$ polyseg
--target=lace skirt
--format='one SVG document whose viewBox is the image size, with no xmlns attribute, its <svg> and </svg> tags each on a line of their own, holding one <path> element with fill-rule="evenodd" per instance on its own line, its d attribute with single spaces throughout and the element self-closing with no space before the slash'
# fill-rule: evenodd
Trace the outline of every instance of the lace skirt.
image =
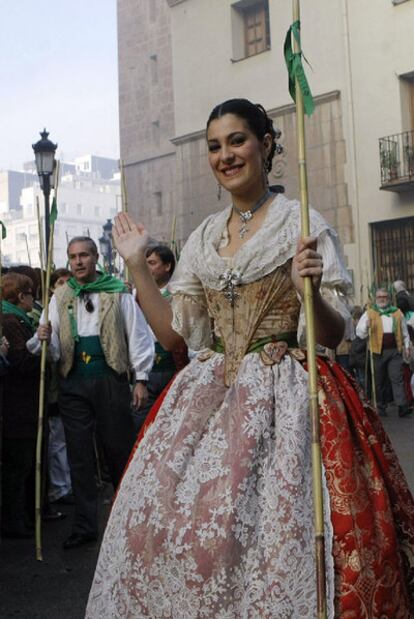
<svg viewBox="0 0 414 619">
<path fill-rule="evenodd" d="M 305 366 L 289 354 L 276 365 L 265 365 L 257 353 L 245 355 L 235 383 L 228 389 L 223 384 L 223 354 L 216 353 L 204 361 L 196 359 L 179 374 L 165 396 L 153 424 L 149 426 L 126 471 L 107 526 L 86 611 L 86 618 L 245 619 L 309 619 L 316 616 L 316 580 L 314 556 L 311 463 L 311 440 Z M 414 504 L 397 461 L 375 413 L 363 406 L 353 385 L 338 366 L 319 360 L 322 444 L 324 471 L 325 527 L 328 617 L 409 619 L 413 595 L 414 565 Z"/>
</svg>

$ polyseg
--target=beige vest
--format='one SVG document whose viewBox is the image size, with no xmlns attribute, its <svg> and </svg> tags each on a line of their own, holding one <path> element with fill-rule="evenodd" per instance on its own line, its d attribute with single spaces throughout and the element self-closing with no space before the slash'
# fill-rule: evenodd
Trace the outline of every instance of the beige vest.
<svg viewBox="0 0 414 619">
<path fill-rule="evenodd" d="M 371 328 L 370 347 L 373 353 L 380 354 L 382 353 L 383 327 L 381 316 L 378 312 L 370 308 L 368 311 L 368 319 L 370 320 Z M 397 349 L 401 354 L 403 348 L 403 341 L 401 321 L 402 314 L 399 309 L 390 316 L 396 321 L 396 330 L 395 334 Z"/>
<path fill-rule="evenodd" d="M 107 364 L 118 374 L 122 374 L 128 371 L 129 367 L 128 361 L 129 357 L 126 336 L 123 326 L 123 317 L 120 304 L 120 293 L 109 293 L 101 292 L 100 297 L 99 313 L 100 341 Z M 59 336 L 61 349 L 60 372 L 63 377 L 67 377 L 73 365 L 74 359 L 75 342 L 72 336 L 68 306 L 73 306 L 73 315 L 77 317 L 78 298 L 74 297 L 74 292 L 67 284 L 55 290 L 55 294 L 60 322 L 60 329 Z"/>
</svg>

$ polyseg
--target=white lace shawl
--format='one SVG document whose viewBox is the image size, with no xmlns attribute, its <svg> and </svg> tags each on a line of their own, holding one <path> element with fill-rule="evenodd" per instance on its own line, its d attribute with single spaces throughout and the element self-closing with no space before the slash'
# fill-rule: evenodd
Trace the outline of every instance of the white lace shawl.
<svg viewBox="0 0 414 619">
<path fill-rule="evenodd" d="M 198 350 L 207 347 L 211 344 L 211 326 L 203 286 L 221 291 L 225 284 L 220 277 L 229 267 L 228 259 L 221 257 L 217 250 L 231 212 L 231 205 L 223 210 L 206 218 L 202 223 L 190 236 L 182 251 L 178 266 L 168 287 L 173 296 L 172 304 L 173 314 L 172 328 L 183 337 L 191 349 Z M 270 205 L 263 225 L 240 249 L 231 260 L 232 269 L 240 274 L 240 284 L 248 284 L 265 276 L 294 256 L 297 242 L 300 235 L 300 205 L 298 201 L 291 201 L 279 193 Z M 324 266 L 322 282 L 322 294 L 325 288 L 329 300 L 347 320 L 350 315 L 345 307 L 334 294 L 329 292 L 339 287 L 345 294 L 350 287 L 351 281 L 345 267 L 337 235 L 318 212 L 310 209 L 311 235 L 318 238 L 318 251 L 322 254 Z"/>
</svg>

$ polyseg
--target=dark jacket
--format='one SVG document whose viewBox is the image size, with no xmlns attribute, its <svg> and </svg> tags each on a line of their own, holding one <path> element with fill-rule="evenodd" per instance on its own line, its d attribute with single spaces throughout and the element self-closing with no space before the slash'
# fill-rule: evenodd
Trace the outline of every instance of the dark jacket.
<svg viewBox="0 0 414 619">
<path fill-rule="evenodd" d="M 366 361 L 367 339 L 363 339 L 356 337 L 351 343 L 349 358 L 349 364 L 351 368 L 358 368 L 365 369 Z"/>
<path fill-rule="evenodd" d="M 26 342 L 33 336 L 30 328 L 17 316 L 13 314 L 2 314 L 3 333 L 10 345 L 8 357 L 9 366 L 4 380 L 3 407 L 3 438 L 23 439 L 34 438 L 37 432 L 38 406 L 40 371 L 40 357 L 32 355 L 26 348 Z"/>
</svg>

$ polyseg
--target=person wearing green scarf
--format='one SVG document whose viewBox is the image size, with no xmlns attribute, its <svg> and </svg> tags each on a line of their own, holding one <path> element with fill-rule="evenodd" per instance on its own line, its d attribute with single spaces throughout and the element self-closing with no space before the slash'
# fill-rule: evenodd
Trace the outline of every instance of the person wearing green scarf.
<svg viewBox="0 0 414 619">
<path fill-rule="evenodd" d="M 28 313 L 33 309 L 33 282 L 27 275 L 11 272 L 2 277 L 2 289 L 1 318 L 3 333 L 9 343 L 7 376 L 4 382 L 3 403 L 2 471 L 1 532 L 3 537 L 14 538 L 27 538 L 33 535 L 29 527 L 30 515 L 25 511 L 29 498 L 26 493 L 27 482 L 32 473 L 36 442 L 39 389 L 40 359 L 29 352 L 26 347 L 26 343 L 33 336 L 34 328 Z"/>
<path fill-rule="evenodd" d="M 408 358 L 410 347 L 410 341 L 405 319 L 400 310 L 391 304 L 389 292 L 384 288 L 377 288 L 375 302 L 361 317 L 356 328 L 356 335 L 362 339 L 369 338 L 369 345 L 373 354 L 375 387 L 378 412 L 381 416 L 386 416 L 386 409 L 388 401 L 388 380 L 391 385 L 394 403 L 398 406 L 399 417 L 404 417 L 411 413 L 408 403 L 404 385 L 403 364 L 403 354 Z"/>
<path fill-rule="evenodd" d="M 50 325 L 41 324 L 30 345 L 35 350 L 39 350 L 38 337 L 51 336 L 49 352 L 53 359 L 59 362 L 59 386 L 58 405 L 65 432 L 68 458 L 76 509 L 71 535 L 62 544 L 66 550 L 96 540 L 98 534 L 97 511 L 98 496 L 95 479 L 94 431 L 98 435 L 114 488 L 118 485 L 136 437 L 131 412 L 132 407 L 143 406 L 147 398 L 146 382 L 154 360 L 154 343 L 145 320 L 135 300 L 121 280 L 97 270 L 98 256 L 96 244 L 88 237 L 76 237 L 68 244 L 68 259 L 72 277 L 62 286 L 56 289 L 50 303 L 49 312 Z M 129 381 L 130 371 L 134 380 L 132 394 Z"/>
</svg>

